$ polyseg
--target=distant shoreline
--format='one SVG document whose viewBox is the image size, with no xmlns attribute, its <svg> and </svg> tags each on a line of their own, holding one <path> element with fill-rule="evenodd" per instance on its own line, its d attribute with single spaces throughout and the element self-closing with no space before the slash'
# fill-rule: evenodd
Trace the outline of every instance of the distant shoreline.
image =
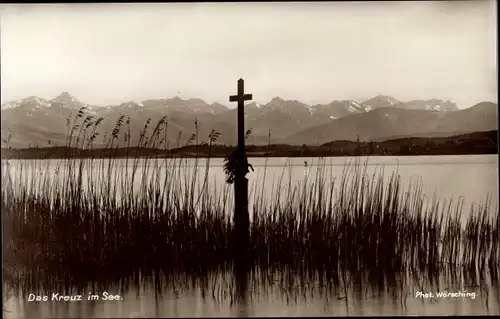
<svg viewBox="0 0 500 319">
<path fill-rule="evenodd" d="M 393 139 L 381 142 L 334 141 L 318 146 L 277 144 L 267 145 L 250 145 L 246 146 L 247 157 L 333 157 L 368 156 L 404 156 L 459 155 L 498 154 L 498 130 L 493 131 L 479 132 L 448 137 L 436 137 L 432 138 L 414 137 Z M 5 147 L 1 149 L 1 159 L 53 159 L 76 158 L 113 158 L 138 157 L 169 158 L 223 158 L 235 150 L 235 146 L 229 145 L 211 145 L 204 144 L 186 146 L 170 150 L 132 147 L 126 148 L 98 148 L 90 150 L 84 150 L 73 148 L 69 149 L 65 147 L 49 147 L 14 149 Z"/>
</svg>

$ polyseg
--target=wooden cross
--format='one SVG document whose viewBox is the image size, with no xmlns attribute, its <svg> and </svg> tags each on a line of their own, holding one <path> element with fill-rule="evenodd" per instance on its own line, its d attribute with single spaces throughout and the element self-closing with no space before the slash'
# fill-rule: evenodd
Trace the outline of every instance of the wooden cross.
<svg viewBox="0 0 500 319">
<path fill-rule="evenodd" d="M 230 102 L 238 102 L 237 114 L 238 134 L 238 155 L 243 157 L 245 148 L 245 142 L 244 119 L 244 101 L 252 100 L 252 94 L 244 94 L 244 80 L 240 78 L 238 81 L 238 90 L 237 95 L 230 96 Z"/>
<path fill-rule="evenodd" d="M 247 251 L 249 238 L 249 224 L 248 201 L 248 180 L 245 175 L 248 171 L 248 163 L 246 159 L 245 150 L 244 112 L 244 101 L 252 99 L 252 94 L 244 94 L 244 79 L 238 79 L 238 90 L 237 95 L 230 96 L 230 102 L 238 102 L 237 114 L 238 130 L 238 143 L 236 155 L 237 168 L 235 171 L 234 190 L 235 194 L 235 202 L 234 221 L 236 237 L 235 244 L 235 260 L 237 264 L 244 265 L 246 264 Z"/>
</svg>

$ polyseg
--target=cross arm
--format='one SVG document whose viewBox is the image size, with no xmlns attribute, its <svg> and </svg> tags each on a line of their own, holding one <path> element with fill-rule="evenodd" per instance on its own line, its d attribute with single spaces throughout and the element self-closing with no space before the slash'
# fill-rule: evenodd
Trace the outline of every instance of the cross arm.
<svg viewBox="0 0 500 319">
<path fill-rule="evenodd" d="M 241 101 L 252 100 L 253 98 L 252 94 L 246 94 L 242 95 L 236 95 L 230 96 L 230 102 L 237 102 L 241 100 Z"/>
</svg>

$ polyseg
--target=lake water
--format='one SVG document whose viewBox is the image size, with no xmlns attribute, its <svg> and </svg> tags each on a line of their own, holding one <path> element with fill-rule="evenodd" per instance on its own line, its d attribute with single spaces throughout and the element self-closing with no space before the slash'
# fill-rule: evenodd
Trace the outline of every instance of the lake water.
<svg viewBox="0 0 500 319">
<path fill-rule="evenodd" d="M 363 164 L 367 160 L 366 173 L 372 180 L 374 175 L 382 175 L 386 181 L 394 173 L 398 173 L 405 191 L 418 182 L 422 183 L 424 195 L 431 201 L 433 197 L 443 200 L 451 200 L 455 202 L 461 197 L 464 202 L 464 212 L 468 212 L 471 205 L 482 203 L 489 197 L 492 212 L 496 212 L 498 201 L 498 155 L 470 155 L 468 156 L 439 156 L 373 157 L 361 160 Z M 333 188 L 338 191 L 346 163 L 354 163 L 354 158 L 337 157 L 335 158 L 254 158 L 248 159 L 255 170 L 247 175 L 249 182 L 249 207 L 258 200 L 263 199 L 262 203 L 274 203 L 278 197 L 283 202 L 295 197 L 293 191 L 301 191 L 304 183 L 311 185 L 318 176 L 323 176 L 328 186 L 333 181 Z M 152 185 L 153 180 L 157 181 L 160 189 L 165 179 L 169 179 L 166 167 L 173 167 L 170 180 L 174 180 L 171 188 L 180 190 L 188 193 L 191 186 L 192 176 L 196 176 L 197 182 L 193 185 L 196 199 L 204 188 L 208 194 L 216 194 L 219 201 L 223 201 L 227 211 L 232 212 L 233 186 L 226 183 L 222 159 L 210 159 L 207 177 L 205 183 L 206 159 L 179 159 L 165 164 L 162 159 L 157 162 L 159 168 L 155 170 L 151 161 L 147 170 L 140 161 L 133 183 L 134 192 L 146 191 L 145 185 Z M 26 185 L 29 189 L 31 176 L 39 176 L 40 182 L 47 177 L 53 185 L 67 176 L 67 165 L 60 165 L 61 160 L 10 161 L 14 185 Z M 83 172 L 83 188 L 97 188 L 103 185 L 102 181 L 107 179 L 108 171 L 108 160 L 85 162 L 86 167 Z M 122 181 L 131 184 L 134 162 L 118 158 L 113 165 L 111 184 L 116 185 L 117 198 L 122 190 Z M 93 175 L 89 173 L 88 167 L 92 167 Z M 146 169 L 146 179 L 141 178 Z M 37 187 L 44 191 L 44 187 Z"/>
<path fill-rule="evenodd" d="M 362 295 L 353 286 L 347 290 L 348 300 L 341 298 L 347 294 L 341 291 L 334 293 L 328 298 L 313 287 L 299 296 L 291 296 L 280 287 L 271 285 L 248 288 L 247 296 L 242 300 L 234 302 L 227 300 L 214 300 L 211 295 L 203 297 L 199 287 L 192 287 L 183 291 L 166 291 L 159 301 L 155 299 L 152 287 L 131 291 L 107 290 L 113 294 L 121 294 L 121 301 L 43 302 L 37 303 L 12 297 L 4 304 L 5 318 L 25 318 L 130 317 L 259 316 L 299 316 L 392 315 L 463 315 L 500 314 L 500 293 L 487 274 L 483 279 L 468 279 L 461 275 L 456 282 L 445 275 L 437 282 L 420 286 L 412 281 L 404 284 L 406 291 L 400 291 L 397 298 L 390 289 L 376 289 L 367 285 Z M 443 200 L 464 198 L 464 212 L 468 211 L 471 204 L 484 202 L 487 195 L 491 196 L 491 215 L 498 214 L 498 155 L 475 155 L 468 156 L 369 157 L 367 174 L 381 172 L 386 179 L 395 171 L 400 175 L 403 186 L 407 187 L 418 179 L 422 182 L 424 193 L 431 199 L 434 195 Z M 348 158 L 326 158 L 321 160 L 308 158 L 252 158 L 248 160 L 253 166 L 254 172 L 249 173 L 250 205 L 257 194 L 267 201 L 278 197 L 286 200 L 287 188 L 298 188 L 305 178 L 313 181 L 318 173 L 330 180 L 340 178 L 346 162 L 353 160 Z M 56 183 L 59 178 L 56 172 L 57 160 L 45 161 L 10 161 L 12 177 L 16 185 L 27 185 L 32 172 L 39 172 L 41 176 L 48 176 Z M 232 188 L 226 184 L 221 159 L 210 159 L 207 183 L 209 192 L 225 192 L 232 198 Z M 421 290 L 427 292 L 449 292 L 466 291 L 475 295 L 430 299 L 416 298 L 416 293 Z M 180 184 L 185 185 L 196 166 L 194 159 L 183 161 L 182 174 L 175 176 Z M 131 177 L 132 164 L 122 159 L 116 161 L 119 175 L 123 176 L 126 170 Z M 86 169 L 84 181 L 86 187 L 99 185 L 100 174 L 91 175 Z M 168 174 L 164 168 L 147 174 L 149 180 L 158 177 L 161 181 Z M 206 160 L 200 160 L 198 185 L 203 185 Z M 143 190 L 140 177 L 134 180 L 135 192 Z M 59 176 L 65 176 L 65 165 L 59 168 Z M 226 280 L 218 279 L 215 284 L 221 288 Z M 136 175 L 142 175 L 141 170 L 145 168 L 141 165 Z M 99 165 L 94 163 L 93 168 L 99 171 Z M 224 287 L 216 291 L 224 291 Z M 80 292 L 85 296 L 88 292 Z"/>
<path fill-rule="evenodd" d="M 311 284 L 305 292 L 297 293 L 292 290 L 286 291 L 277 284 L 273 286 L 269 284 L 248 288 L 247 294 L 238 299 L 229 297 L 228 292 L 232 287 L 222 279 L 218 279 L 215 298 L 210 289 L 204 296 L 198 287 L 187 288 L 182 291 L 176 290 L 167 291 L 157 300 L 150 285 L 142 289 L 123 292 L 118 289 L 107 289 L 108 294 L 120 295 L 119 300 L 113 301 L 109 300 L 91 301 L 85 300 L 88 293 L 103 295 L 103 291 L 81 291 L 83 301 L 66 302 L 62 301 L 51 301 L 52 296 L 48 294 L 49 302 L 30 302 L 25 299 L 11 297 L 5 304 L 4 318 L 100 318 L 211 317 L 239 316 L 244 317 L 257 316 L 261 317 L 288 316 L 358 316 L 441 315 L 500 315 L 500 293 L 498 283 L 494 284 L 487 279 L 459 279 L 455 281 L 443 275 L 438 281 L 432 284 L 417 282 L 389 285 L 379 288 L 364 284 L 357 288 L 352 285 L 348 288 L 347 301 L 341 288 L 329 294 Z M 419 292 L 434 294 L 434 298 L 425 298 L 418 296 Z M 437 296 L 442 292 L 463 293 L 459 295 Z M 418 280 L 425 281 L 423 276 Z"/>
</svg>

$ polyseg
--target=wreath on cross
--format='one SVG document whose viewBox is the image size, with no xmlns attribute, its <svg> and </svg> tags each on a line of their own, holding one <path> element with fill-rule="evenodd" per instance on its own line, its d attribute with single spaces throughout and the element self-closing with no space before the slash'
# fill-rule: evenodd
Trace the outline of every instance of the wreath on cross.
<svg viewBox="0 0 500 319">
<path fill-rule="evenodd" d="M 225 157 L 224 162 L 224 170 L 226 177 L 226 182 L 230 184 L 234 182 L 238 172 L 242 172 L 243 177 L 244 176 L 251 171 L 254 171 L 253 167 L 248 161 L 247 155 L 239 156 L 237 149 L 230 154 L 230 155 Z"/>
<path fill-rule="evenodd" d="M 234 183 L 236 177 L 239 171 L 244 176 L 251 171 L 254 171 L 253 167 L 248 161 L 246 154 L 240 155 L 237 148 L 233 152 L 224 158 L 224 170 L 226 177 L 226 183 L 230 184 Z M 251 128 L 246 132 L 245 139 L 247 139 L 251 133 Z"/>
</svg>

